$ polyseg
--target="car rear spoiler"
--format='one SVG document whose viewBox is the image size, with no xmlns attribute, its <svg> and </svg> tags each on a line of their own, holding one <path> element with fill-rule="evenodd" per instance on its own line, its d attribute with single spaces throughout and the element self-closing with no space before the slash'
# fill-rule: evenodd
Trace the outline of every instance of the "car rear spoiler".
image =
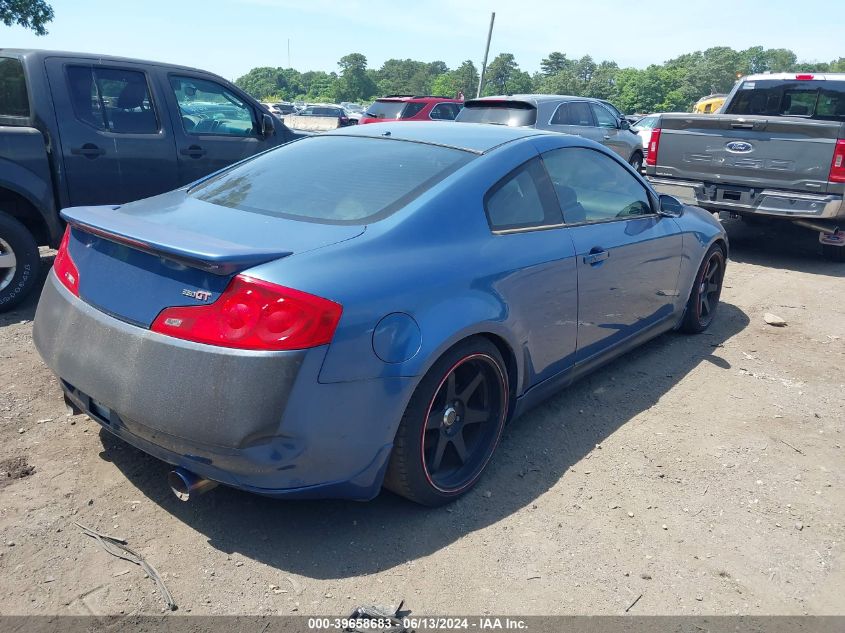
<svg viewBox="0 0 845 633">
<path fill-rule="evenodd" d="M 230 275 L 248 268 L 291 255 L 292 251 L 285 249 L 263 249 L 240 243 L 223 240 L 206 234 L 148 220 L 131 214 L 117 212 L 121 206 L 107 206 L 73 207 L 62 210 L 61 216 L 71 227 L 97 236 L 101 238 L 217 275 Z"/>
</svg>

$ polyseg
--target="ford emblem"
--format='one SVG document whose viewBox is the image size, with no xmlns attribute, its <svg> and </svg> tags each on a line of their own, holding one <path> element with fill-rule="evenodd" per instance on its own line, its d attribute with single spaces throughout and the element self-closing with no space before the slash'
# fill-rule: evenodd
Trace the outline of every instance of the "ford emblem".
<svg viewBox="0 0 845 633">
<path fill-rule="evenodd" d="M 729 152 L 738 153 L 747 153 L 753 151 L 753 145 L 750 143 L 742 141 L 731 141 L 726 144 L 726 147 Z"/>
</svg>

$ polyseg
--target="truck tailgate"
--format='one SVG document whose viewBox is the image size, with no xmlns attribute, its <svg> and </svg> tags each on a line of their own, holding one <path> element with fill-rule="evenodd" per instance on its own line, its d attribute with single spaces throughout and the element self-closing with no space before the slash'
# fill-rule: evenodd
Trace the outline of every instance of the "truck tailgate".
<svg viewBox="0 0 845 633">
<path fill-rule="evenodd" d="M 837 138 L 840 134 L 842 125 L 836 122 L 811 120 L 794 117 L 707 115 L 662 115 L 660 120 L 661 134 L 655 176 L 762 188 L 785 189 L 821 193 L 827 192 L 829 171 Z"/>
</svg>

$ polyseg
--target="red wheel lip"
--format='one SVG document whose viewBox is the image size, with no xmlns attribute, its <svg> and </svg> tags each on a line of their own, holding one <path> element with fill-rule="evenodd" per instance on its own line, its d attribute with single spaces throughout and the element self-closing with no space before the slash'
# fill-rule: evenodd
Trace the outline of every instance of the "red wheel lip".
<svg viewBox="0 0 845 633">
<path fill-rule="evenodd" d="M 509 407 L 509 390 L 507 378 L 496 359 L 485 353 L 475 353 L 466 356 L 457 361 L 444 375 L 438 385 L 426 410 L 424 420 L 428 420 L 437 395 L 451 373 L 458 367 L 470 360 L 477 358 L 483 358 L 489 360 L 495 368 L 500 380 L 504 395 L 503 407 L 500 421 L 498 427 L 496 445 L 501 434 Z M 480 467 L 477 474 L 466 483 L 458 488 L 450 489 L 443 488 L 434 483 L 426 467 L 424 451 L 424 438 L 427 424 L 423 423 L 421 431 L 420 440 L 420 457 L 423 473 L 428 483 L 436 490 L 445 494 L 458 494 L 475 483 L 488 464 L 495 450 L 491 451 Z"/>
</svg>

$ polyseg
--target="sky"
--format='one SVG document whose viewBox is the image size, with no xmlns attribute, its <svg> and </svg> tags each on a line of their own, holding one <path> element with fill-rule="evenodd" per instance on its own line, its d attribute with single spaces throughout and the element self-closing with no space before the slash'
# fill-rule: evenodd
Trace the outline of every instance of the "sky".
<svg viewBox="0 0 845 633">
<path fill-rule="evenodd" d="M 714 46 L 791 48 L 801 61 L 829 61 L 845 55 L 845 13 L 838 0 L 803 0 L 798 5 L 792 0 L 651 0 L 642 3 L 619 0 L 584 1 L 556 0 L 505 1 L 471 0 L 161 0 L 138 2 L 93 0 L 49 0 L 56 14 L 43 38 L 21 28 L 0 26 L 0 46 L 78 51 L 127 56 L 194 66 L 234 79 L 256 66 L 288 66 L 288 39 L 290 43 L 290 65 L 299 70 L 336 71 L 339 58 L 354 51 L 366 55 L 370 67 L 378 68 L 388 58 L 410 58 L 425 61 L 443 60 L 452 69 L 468 58 L 480 67 L 491 11 L 497 11 L 489 59 L 502 52 L 512 52 L 523 71 L 535 72 L 548 52 L 560 51 L 571 57 L 592 56 L 595 61 L 614 60 L 622 66 L 644 67 L 682 54 Z"/>
</svg>

